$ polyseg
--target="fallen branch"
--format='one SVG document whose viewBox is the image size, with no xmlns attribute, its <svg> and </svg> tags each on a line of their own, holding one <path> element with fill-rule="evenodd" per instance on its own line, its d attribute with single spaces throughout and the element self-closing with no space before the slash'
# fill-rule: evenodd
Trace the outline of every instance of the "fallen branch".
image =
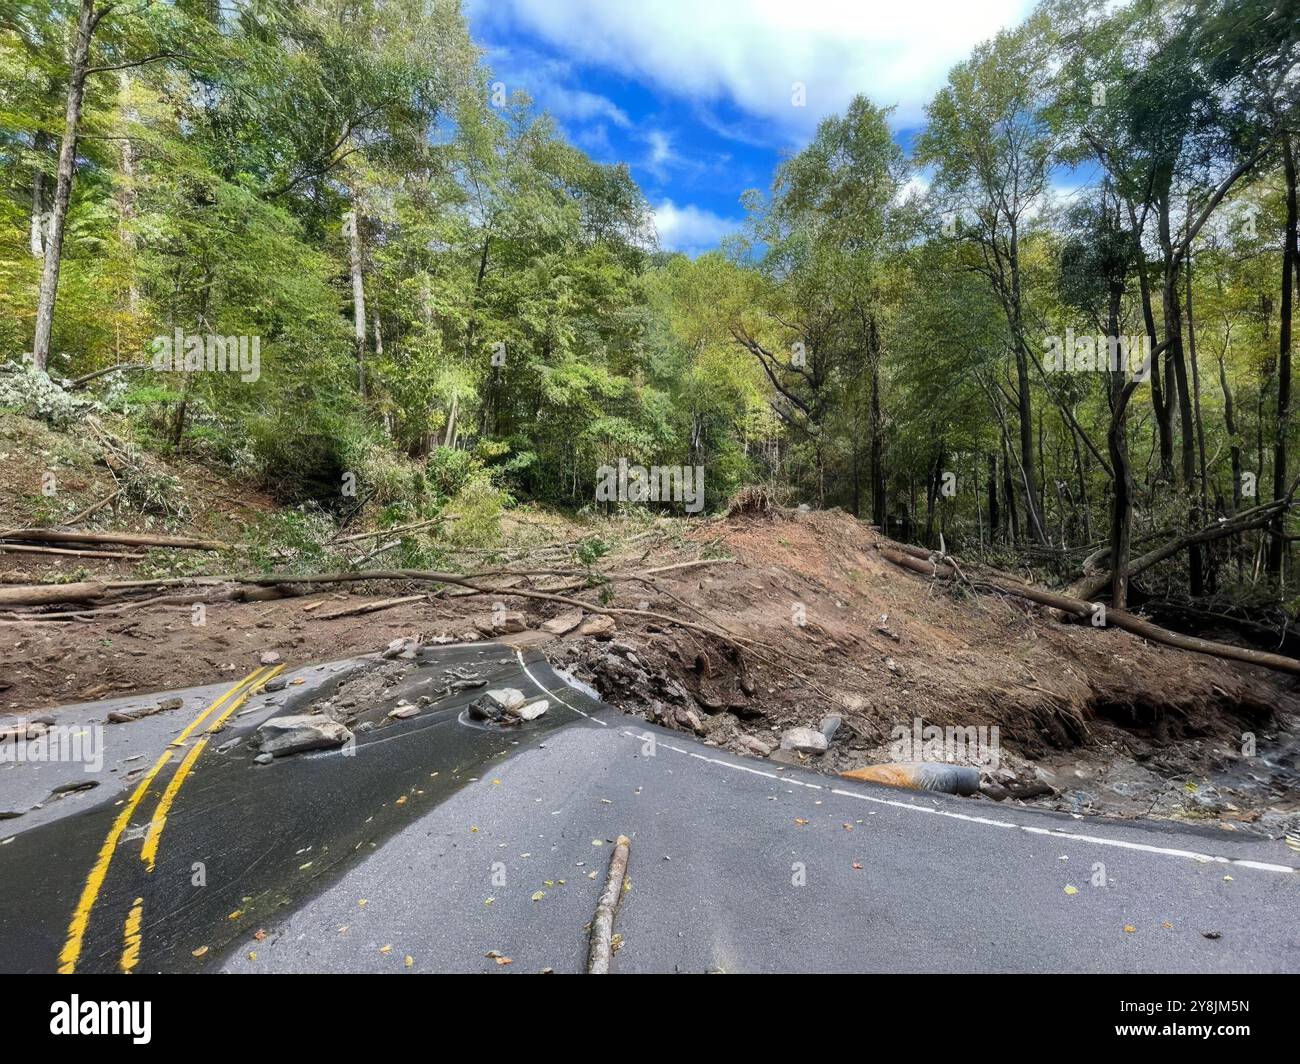
<svg viewBox="0 0 1300 1064">
<path fill-rule="evenodd" d="M 1158 643 L 1211 656 L 1300 675 L 1300 660 L 1282 655 L 1219 643 L 1169 631 L 1126 611 L 1106 606 L 1105 611 L 1106 626 L 1113 626 Z M 1015 581 L 981 576 L 973 583 L 1053 608 L 1082 619 L 1091 619 L 1099 605 L 1070 596 L 1035 588 Z M 912 555 L 881 545 L 879 549 L 883 557 L 894 564 L 914 572 L 937 578 L 955 578 L 958 572 L 950 565 L 922 560 Z"/>
<path fill-rule="evenodd" d="M 0 540 L 42 543 L 81 543 L 133 546 L 158 547 L 207 551 L 217 551 L 229 549 L 229 545 L 221 542 L 187 537 L 139 533 L 90 532 L 83 531 L 28 528 L 0 531 Z"/>
<path fill-rule="evenodd" d="M 623 894 L 630 853 L 630 838 L 619 834 L 610 862 L 607 878 L 591 926 L 588 964 L 587 969 L 588 974 L 608 974 L 613 954 L 613 922 Z"/>
<path fill-rule="evenodd" d="M 66 527 L 70 527 L 75 526 L 104 507 L 118 497 L 122 493 L 120 488 L 104 498 L 100 500 L 62 524 Z"/>
<path fill-rule="evenodd" d="M 1158 563 L 1194 545 L 1208 542 L 1264 527 L 1291 508 L 1293 498 L 1300 485 L 1299 476 L 1293 483 L 1285 496 L 1243 511 L 1239 514 L 1185 534 L 1159 546 L 1130 561 L 1125 569 L 1125 576 L 1129 580 Z M 1080 581 L 1071 590 L 1081 598 L 1090 599 L 1101 595 L 1112 584 L 1112 572 Z"/>
<path fill-rule="evenodd" d="M 0 551 L 11 553 L 32 553 L 50 555 L 72 556 L 85 558 L 135 560 L 142 560 L 147 556 L 143 554 L 108 551 L 70 549 L 54 547 L 47 547 L 0 542 Z"/>
<path fill-rule="evenodd" d="M 320 614 L 314 619 L 323 620 L 331 620 L 383 611 L 397 606 L 426 600 L 427 596 L 423 594 L 419 594 L 386 599 L 372 602 L 325 614 Z"/>
</svg>

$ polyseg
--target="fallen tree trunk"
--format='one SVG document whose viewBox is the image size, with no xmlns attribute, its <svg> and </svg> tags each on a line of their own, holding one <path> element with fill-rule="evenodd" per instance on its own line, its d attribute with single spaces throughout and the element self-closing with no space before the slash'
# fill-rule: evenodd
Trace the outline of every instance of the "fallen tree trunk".
<svg viewBox="0 0 1300 1064">
<path fill-rule="evenodd" d="M 618 835 L 611 858 L 606 881 L 591 926 L 587 972 L 591 974 L 608 974 L 614 952 L 613 927 L 615 916 L 623 894 L 630 849 L 630 839 L 624 835 Z"/>
<path fill-rule="evenodd" d="M 8 553 L 29 553 L 102 559 L 143 560 L 146 554 L 96 550 L 84 550 L 11 543 L 0 541 L 0 551 Z"/>
<path fill-rule="evenodd" d="M 61 584 L 21 585 L 0 588 L 0 607 L 45 605 L 92 601 L 104 595 L 109 588 L 105 582 L 91 581 Z"/>
<path fill-rule="evenodd" d="M 1291 485 L 1285 496 L 1243 511 L 1231 517 L 1185 534 L 1161 545 L 1130 561 L 1125 570 L 1125 578 L 1130 580 L 1135 576 L 1185 549 L 1204 543 L 1265 527 L 1291 508 L 1295 494 L 1300 485 L 1299 477 Z M 1079 580 L 1071 590 L 1081 598 L 1090 599 L 1099 596 L 1112 583 L 1112 573 Z"/>
<path fill-rule="evenodd" d="M 1300 660 L 1282 655 L 1224 644 L 1169 631 L 1124 610 L 1106 607 L 1105 614 L 1106 625 L 1119 628 L 1157 643 L 1216 657 L 1300 675 Z M 1099 605 L 1074 597 L 1037 588 L 1008 579 L 996 579 L 981 575 L 972 583 L 1051 607 L 1078 618 L 1091 620 Z M 895 565 L 923 575 L 948 579 L 958 576 L 958 570 L 946 562 L 925 560 L 908 553 L 880 545 L 881 555 Z"/>
<path fill-rule="evenodd" d="M 322 620 L 330 620 L 382 611 L 401 605 L 427 600 L 428 595 L 418 594 L 375 601 L 325 614 L 319 614 L 313 619 Z"/>
<path fill-rule="evenodd" d="M 92 532 L 72 530 L 30 529 L 11 529 L 0 532 L 0 540 L 7 541 L 63 544 L 68 543 L 106 544 L 129 546 L 162 547 L 208 551 L 217 551 L 229 549 L 229 545 L 216 541 L 185 537 L 139 533 Z"/>
</svg>

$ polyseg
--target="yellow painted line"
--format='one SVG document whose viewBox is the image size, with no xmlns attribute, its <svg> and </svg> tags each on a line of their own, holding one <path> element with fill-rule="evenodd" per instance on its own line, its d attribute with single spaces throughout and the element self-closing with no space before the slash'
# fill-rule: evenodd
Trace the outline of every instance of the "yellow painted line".
<svg viewBox="0 0 1300 1064">
<path fill-rule="evenodd" d="M 148 829 L 141 853 L 141 857 L 149 872 L 153 871 L 159 842 L 170 808 L 186 777 L 209 740 L 205 737 L 191 748 L 170 780 L 160 800 Z"/>
<path fill-rule="evenodd" d="M 158 759 L 141 780 L 115 819 L 91 869 L 70 923 L 67 940 L 59 956 L 59 974 L 70 974 L 74 972 L 81 953 L 92 909 L 106 878 L 114 852 L 136 809 L 161 770 L 171 760 L 172 752 L 169 748 Z M 206 711 L 182 733 L 182 740 L 218 706 L 223 704 L 261 674 L 265 670 L 260 669 L 242 680 Z"/>
<path fill-rule="evenodd" d="M 274 667 L 253 684 L 246 689 L 238 700 L 226 708 L 207 730 L 210 734 L 218 731 L 229 716 L 244 704 L 251 695 L 261 688 L 275 676 L 284 669 L 285 665 L 279 665 Z"/>
<path fill-rule="evenodd" d="M 138 965 L 141 942 L 141 930 L 143 899 L 137 896 L 126 920 L 124 932 L 124 947 L 121 959 L 121 970 L 128 974 Z"/>
<path fill-rule="evenodd" d="M 80 955 L 91 912 L 107 874 L 114 851 L 135 810 L 159 772 L 172 756 L 172 751 L 166 750 L 137 786 L 114 822 L 99 852 L 88 878 L 70 924 L 67 940 L 59 957 L 61 974 L 72 974 Z"/>
<path fill-rule="evenodd" d="M 264 675 L 268 670 L 264 667 L 257 670 L 242 680 L 195 719 L 183 731 L 170 745 L 174 747 L 183 746 L 193 732 L 215 711 L 237 695 L 250 689 L 253 683 L 259 679 L 269 679 L 270 675 Z"/>
<path fill-rule="evenodd" d="M 206 736 L 189 750 L 170 780 L 161 798 L 148 828 L 141 852 L 141 858 L 149 872 L 153 872 L 161 835 L 166 823 L 168 814 L 178 793 L 208 741 Z M 268 673 L 244 688 L 237 699 L 228 705 L 220 715 L 206 730 L 209 735 L 215 733 L 229 716 L 247 701 L 252 694 L 283 669 L 282 665 L 274 668 Z"/>
</svg>

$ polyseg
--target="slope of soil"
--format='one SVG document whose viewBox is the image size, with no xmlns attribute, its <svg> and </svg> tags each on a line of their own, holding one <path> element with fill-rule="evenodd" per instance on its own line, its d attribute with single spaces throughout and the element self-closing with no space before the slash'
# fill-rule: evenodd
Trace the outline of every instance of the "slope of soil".
<svg viewBox="0 0 1300 1064">
<path fill-rule="evenodd" d="M 785 728 L 843 718 L 827 753 L 804 759 L 833 772 L 891 760 L 891 733 L 915 724 L 999 729 L 999 765 L 983 765 L 985 782 L 1047 791 L 1040 800 L 1077 813 L 1206 817 L 1223 826 L 1252 823 L 1275 834 L 1297 815 L 1300 696 L 1293 678 L 1148 643 L 1123 631 L 1060 623 L 1045 610 L 1013 599 L 953 592 L 885 561 L 875 531 L 843 513 L 772 512 L 759 515 L 682 522 L 581 524 L 535 516 L 509 522 L 510 565 L 527 569 L 529 544 L 575 540 L 584 530 L 621 545 L 597 566 L 621 579 L 576 593 L 589 603 L 682 618 L 717 631 L 709 635 L 649 617 L 618 615 L 613 637 L 551 636 L 539 627 L 571 607 L 503 593 L 503 606 L 523 612 L 529 630 L 510 638 L 550 642 L 547 655 L 629 713 L 698 734 L 733 753 L 790 760 L 800 755 L 776 749 Z M 270 650 L 293 664 L 375 652 L 397 637 L 484 638 L 493 603 L 459 590 L 389 584 L 324 590 L 270 601 L 212 603 L 200 627 L 188 606 L 161 605 L 77 622 L 0 622 L 0 715 L 32 713 L 43 706 L 242 677 Z M 186 532 L 228 536 L 268 502 L 198 468 L 181 471 L 198 502 Z M 68 437 L 14 439 L 8 424 L 0 450 L 19 453 L 18 477 L 6 480 L 0 520 L 21 525 L 31 485 Z M 112 488 L 96 468 L 79 467 L 74 449 L 62 481 L 86 505 Z M 329 619 L 327 614 L 368 600 L 416 592 L 426 599 L 368 615 Z M 0 566 L 46 580 L 61 564 L 0 554 Z M 76 560 L 77 570 L 112 574 L 122 564 Z M 704 558 L 717 563 L 649 575 L 647 570 Z M 554 588 L 555 577 L 524 577 L 516 588 Z"/>
</svg>

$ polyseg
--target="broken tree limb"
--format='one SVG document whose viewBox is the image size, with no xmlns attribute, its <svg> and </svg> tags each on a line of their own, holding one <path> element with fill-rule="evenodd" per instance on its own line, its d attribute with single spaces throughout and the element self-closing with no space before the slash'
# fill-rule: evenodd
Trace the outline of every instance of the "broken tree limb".
<svg viewBox="0 0 1300 1064">
<path fill-rule="evenodd" d="M 30 553 L 102 559 L 143 560 L 146 556 L 145 554 L 95 550 L 83 550 L 0 542 L 0 551 L 8 553 Z"/>
<path fill-rule="evenodd" d="M 93 601 L 104 595 L 108 588 L 106 582 L 89 581 L 59 584 L 19 585 L 10 587 L 0 587 L 0 607 L 45 605 Z"/>
<path fill-rule="evenodd" d="M 73 527 L 110 503 L 122 494 L 120 488 L 104 498 L 100 500 L 63 523 L 67 527 Z"/>
<path fill-rule="evenodd" d="M 1194 545 L 1232 536 L 1266 526 L 1291 506 L 1291 495 L 1295 490 L 1295 484 L 1285 498 L 1246 510 L 1236 516 L 1210 525 L 1178 537 L 1157 547 L 1130 561 L 1125 570 L 1125 578 L 1130 579 L 1160 562 Z M 1079 581 L 1072 590 L 1079 597 L 1090 599 L 1102 593 L 1112 583 L 1112 573 Z"/>
<path fill-rule="evenodd" d="M 325 614 L 318 615 L 313 619 L 322 620 L 331 620 L 377 612 L 398 606 L 426 600 L 427 596 L 423 594 L 418 594 L 375 601 Z"/>
<path fill-rule="evenodd" d="M 153 368 L 150 363 L 125 363 L 115 365 L 95 371 L 71 380 L 67 384 L 67 390 L 71 391 L 79 389 L 92 381 L 105 376 L 119 372 L 141 370 Z"/>
<path fill-rule="evenodd" d="M 1300 660 L 1282 655 L 1219 643 L 1169 631 L 1124 610 L 1106 607 L 1106 625 L 1116 627 L 1160 644 L 1211 656 L 1300 675 Z M 972 583 L 1051 607 L 1081 619 L 1091 619 L 1100 604 L 1009 580 L 979 576 Z M 881 555 L 894 564 L 922 575 L 945 579 L 956 577 L 958 571 L 946 563 L 927 561 L 889 547 L 879 546 Z"/>
<path fill-rule="evenodd" d="M 619 835 L 611 858 L 606 881 L 591 926 L 587 974 L 608 974 L 613 954 L 613 924 L 623 893 L 630 853 L 630 839 L 624 835 Z"/>
<path fill-rule="evenodd" d="M 90 532 L 82 531 L 28 528 L 0 531 L 0 540 L 6 541 L 62 544 L 69 543 L 81 543 L 129 546 L 162 547 L 208 551 L 228 550 L 230 545 L 216 541 L 186 537 L 139 533 Z"/>
</svg>

